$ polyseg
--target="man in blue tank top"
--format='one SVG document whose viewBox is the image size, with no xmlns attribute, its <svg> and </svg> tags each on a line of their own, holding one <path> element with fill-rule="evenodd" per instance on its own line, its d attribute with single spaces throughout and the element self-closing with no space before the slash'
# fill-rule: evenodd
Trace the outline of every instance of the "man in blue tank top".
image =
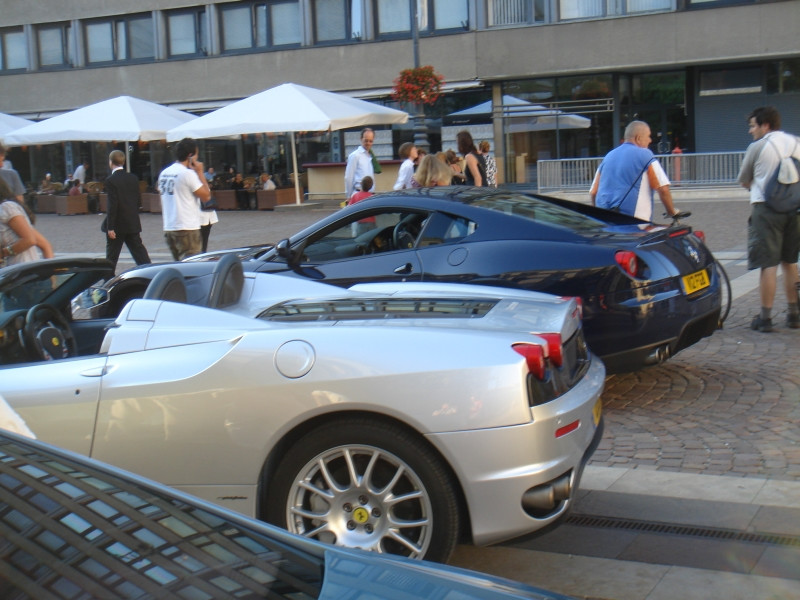
<svg viewBox="0 0 800 600">
<path fill-rule="evenodd" d="M 612 150 L 607 154 L 596 173 L 590 190 L 590 196 L 593 205 L 610 210 L 615 210 L 648 221 L 652 221 L 653 203 L 653 191 L 657 191 L 667 213 L 672 216 L 678 212 L 674 207 L 669 186 L 670 182 L 663 168 L 648 147 L 652 141 L 650 126 L 642 121 L 632 121 L 625 129 L 623 144 Z"/>
</svg>

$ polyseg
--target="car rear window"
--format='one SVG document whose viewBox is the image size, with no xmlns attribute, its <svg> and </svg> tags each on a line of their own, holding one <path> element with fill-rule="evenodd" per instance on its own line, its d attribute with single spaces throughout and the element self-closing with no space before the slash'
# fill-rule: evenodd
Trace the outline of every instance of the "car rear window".
<svg viewBox="0 0 800 600">
<path fill-rule="evenodd" d="M 575 231 L 581 231 L 594 230 L 605 226 L 604 222 L 576 211 L 550 203 L 545 200 L 522 194 L 508 193 L 510 194 L 497 194 L 476 198 L 470 201 L 471 205 L 485 208 L 528 219 L 540 223 L 544 223 L 563 227 Z"/>
</svg>

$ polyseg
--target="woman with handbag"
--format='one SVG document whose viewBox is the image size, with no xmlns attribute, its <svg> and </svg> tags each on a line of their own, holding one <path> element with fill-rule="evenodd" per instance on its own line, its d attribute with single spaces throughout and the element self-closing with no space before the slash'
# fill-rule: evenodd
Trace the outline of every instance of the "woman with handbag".
<svg viewBox="0 0 800 600">
<path fill-rule="evenodd" d="M 0 177 L 0 259 L 3 267 L 24 262 L 30 262 L 45 258 L 50 258 L 54 256 L 52 246 L 44 236 L 34 228 L 26 207 L 17 201 L 12 191 L 4 180 Z"/>
</svg>

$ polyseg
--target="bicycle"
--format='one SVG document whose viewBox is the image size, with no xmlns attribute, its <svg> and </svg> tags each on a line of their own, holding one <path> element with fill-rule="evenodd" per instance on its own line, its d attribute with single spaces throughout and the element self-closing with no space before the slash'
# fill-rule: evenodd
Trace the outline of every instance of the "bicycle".
<svg viewBox="0 0 800 600">
<path fill-rule="evenodd" d="M 722 329 L 725 321 L 729 315 L 731 309 L 732 299 L 732 290 L 730 280 L 726 271 L 720 262 L 714 257 L 715 268 L 720 277 L 721 284 L 720 288 L 722 297 L 721 302 L 722 308 L 718 322 L 717 328 Z M 676 227 L 682 225 L 681 220 L 690 217 L 692 213 L 689 211 L 680 211 L 671 216 L 664 212 L 664 217 L 671 217 L 670 227 Z"/>
</svg>

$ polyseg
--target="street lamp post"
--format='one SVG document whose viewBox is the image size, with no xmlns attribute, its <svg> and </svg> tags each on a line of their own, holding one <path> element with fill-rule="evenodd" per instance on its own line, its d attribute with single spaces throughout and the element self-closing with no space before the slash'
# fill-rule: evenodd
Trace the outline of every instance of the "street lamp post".
<svg viewBox="0 0 800 600">
<path fill-rule="evenodd" d="M 413 128 L 414 134 L 414 143 L 417 148 L 423 150 L 427 153 L 431 150 L 427 134 L 427 127 L 425 123 L 425 113 L 423 104 L 417 101 L 414 105 L 414 124 Z M 410 0 L 412 17 L 411 21 L 414 67 L 416 69 L 420 67 L 419 46 L 418 0 Z"/>
</svg>

